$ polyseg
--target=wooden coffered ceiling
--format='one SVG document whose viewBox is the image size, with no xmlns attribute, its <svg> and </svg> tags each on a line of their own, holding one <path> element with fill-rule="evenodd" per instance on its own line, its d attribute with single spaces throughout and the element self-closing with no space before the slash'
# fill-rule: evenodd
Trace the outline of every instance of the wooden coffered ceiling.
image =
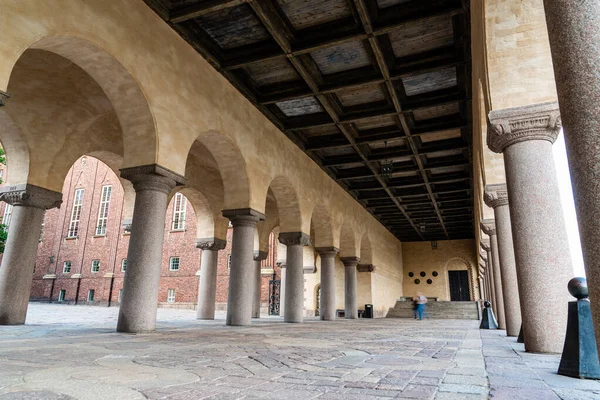
<svg viewBox="0 0 600 400">
<path fill-rule="evenodd" d="M 144 0 L 152 9 L 201 54 L 287 136 L 402 241 L 473 238 L 473 193 L 471 167 L 471 84 L 469 0 Z M 381 161 L 393 161 L 392 177 L 381 176 Z"/>
</svg>

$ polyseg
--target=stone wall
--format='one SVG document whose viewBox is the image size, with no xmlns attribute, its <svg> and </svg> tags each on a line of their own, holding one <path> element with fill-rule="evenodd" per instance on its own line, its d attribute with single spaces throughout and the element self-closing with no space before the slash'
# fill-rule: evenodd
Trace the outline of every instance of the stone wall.
<svg viewBox="0 0 600 400">
<path fill-rule="evenodd" d="M 428 297 L 437 297 L 441 300 L 450 300 L 447 270 L 469 270 L 470 289 L 473 301 L 479 299 L 479 292 L 476 271 L 475 240 L 437 241 L 437 249 L 432 249 L 431 242 L 415 242 L 403 243 L 404 270 L 403 275 L 403 292 L 405 296 L 414 296 L 417 291 Z M 415 275 L 412 277 L 408 276 L 411 271 Z M 419 279 L 420 283 L 416 284 L 414 279 Z M 433 271 L 437 272 L 438 276 L 433 276 Z M 426 283 L 428 279 L 432 280 L 431 284 Z M 420 276 L 421 272 L 425 273 L 424 277 Z"/>
</svg>

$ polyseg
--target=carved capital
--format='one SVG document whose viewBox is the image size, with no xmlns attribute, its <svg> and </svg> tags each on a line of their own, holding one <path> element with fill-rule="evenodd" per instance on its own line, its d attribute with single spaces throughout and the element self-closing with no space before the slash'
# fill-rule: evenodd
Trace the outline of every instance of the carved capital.
<svg viewBox="0 0 600 400">
<path fill-rule="evenodd" d="M 285 232 L 279 234 L 279 242 L 287 246 L 306 246 L 311 245 L 310 236 L 302 232 Z"/>
<path fill-rule="evenodd" d="M 233 227 L 242 226 L 247 226 L 254 227 L 260 221 L 265 219 L 265 215 L 253 209 L 249 208 L 244 208 L 240 209 L 231 209 L 222 211 L 222 215 L 230 220 Z"/>
<path fill-rule="evenodd" d="M 32 207 L 44 209 L 60 208 L 62 201 L 62 193 L 53 191 L 30 184 L 19 184 L 17 185 L 7 186 L 0 188 L 0 200 L 12 205 Z"/>
<path fill-rule="evenodd" d="M 495 220 L 493 219 L 486 219 L 482 221 L 480 225 L 483 232 L 489 236 L 491 236 L 496 235 L 496 231 Z"/>
<path fill-rule="evenodd" d="M 508 196 L 506 184 L 494 184 L 492 185 L 486 185 L 485 187 L 484 200 L 487 206 L 493 208 L 508 205 Z"/>
<path fill-rule="evenodd" d="M 157 191 L 169 194 L 174 187 L 185 184 L 186 180 L 184 177 L 157 164 L 146 165 L 121 169 L 120 172 L 121 177 L 130 181 L 131 181 L 136 192 L 147 190 Z"/>
<path fill-rule="evenodd" d="M 354 256 L 351 257 L 341 257 L 340 259 L 344 265 L 344 266 L 348 267 L 349 266 L 357 266 L 361 258 Z"/>
<path fill-rule="evenodd" d="M 276 263 L 276 265 L 283 269 L 286 268 L 286 260 L 277 260 Z"/>
<path fill-rule="evenodd" d="M 268 256 L 268 252 L 262 251 L 255 251 L 254 253 L 253 260 L 255 261 L 259 261 L 266 260 Z"/>
<path fill-rule="evenodd" d="M 320 255 L 321 259 L 326 258 L 334 258 L 337 254 L 339 251 L 339 249 L 335 247 L 318 247 L 314 250 Z"/>
<path fill-rule="evenodd" d="M 372 264 L 358 264 L 357 267 L 357 271 L 360 272 L 373 272 L 376 270 L 376 266 Z"/>
<path fill-rule="evenodd" d="M 0 92 L 0 107 L 4 106 L 6 104 L 6 100 L 11 96 L 8 93 L 1 91 Z"/>
<path fill-rule="evenodd" d="M 557 102 L 549 102 L 532 105 L 491 111 L 488 116 L 490 124 L 488 128 L 487 139 L 488 147 L 494 152 L 499 153 L 503 152 L 505 148 L 513 144 L 530 140 L 546 140 L 554 143 L 562 126 L 559 107 Z"/>
<path fill-rule="evenodd" d="M 227 243 L 226 240 L 221 239 L 213 237 L 207 238 L 196 238 L 196 247 L 205 250 L 212 250 L 217 251 L 225 249 Z"/>
</svg>

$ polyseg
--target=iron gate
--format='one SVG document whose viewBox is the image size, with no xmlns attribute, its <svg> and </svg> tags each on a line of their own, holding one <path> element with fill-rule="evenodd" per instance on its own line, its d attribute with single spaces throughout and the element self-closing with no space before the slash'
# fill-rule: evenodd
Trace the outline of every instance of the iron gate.
<svg viewBox="0 0 600 400">
<path fill-rule="evenodd" d="M 269 282 L 269 307 L 268 311 L 269 315 L 280 315 L 280 287 L 281 281 L 275 279 L 276 275 L 277 274 L 273 273 L 273 278 Z"/>
</svg>

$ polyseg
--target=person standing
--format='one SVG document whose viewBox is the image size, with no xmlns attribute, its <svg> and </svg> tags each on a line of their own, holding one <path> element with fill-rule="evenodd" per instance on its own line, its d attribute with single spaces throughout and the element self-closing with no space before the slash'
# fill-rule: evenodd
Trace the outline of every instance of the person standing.
<svg viewBox="0 0 600 400">
<path fill-rule="evenodd" d="M 426 314 L 426 309 L 427 297 L 423 296 L 421 292 L 417 292 L 415 297 L 413 297 L 413 302 L 416 303 L 416 313 L 418 317 L 419 321 L 423 319 L 423 315 Z"/>
</svg>

